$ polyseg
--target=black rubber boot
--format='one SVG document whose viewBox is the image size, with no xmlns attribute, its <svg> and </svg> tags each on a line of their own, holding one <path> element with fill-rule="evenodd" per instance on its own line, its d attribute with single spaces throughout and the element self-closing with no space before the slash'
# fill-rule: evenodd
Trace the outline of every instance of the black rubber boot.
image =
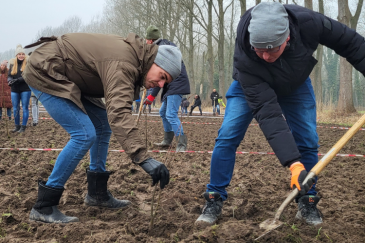
<svg viewBox="0 0 365 243">
<path fill-rule="evenodd" d="M 187 145 L 187 137 L 184 133 L 183 135 L 177 136 L 176 137 L 177 146 L 176 148 L 176 152 L 182 152 L 186 151 Z"/>
<path fill-rule="evenodd" d="M 19 125 L 15 125 L 15 127 L 11 132 L 13 133 L 18 132 L 21 128 L 21 126 Z"/>
<path fill-rule="evenodd" d="M 196 221 L 195 224 L 201 226 L 205 226 L 212 225 L 217 221 L 221 214 L 222 213 L 223 201 L 219 193 L 217 192 L 205 192 L 203 195 L 206 200 L 206 203 L 202 210 L 202 213 Z"/>
<path fill-rule="evenodd" d="M 44 222 L 47 223 L 64 223 L 77 222 L 80 220 L 76 217 L 67 216 L 62 213 L 58 210 L 57 206 L 64 190 L 65 189 L 58 189 L 46 186 L 46 181 L 39 181 L 38 186 L 39 184 L 38 191 L 38 196 L 37 200 L 30 213 L 29 219 L 31 220 Z"/>
<path fill-rule="evenodd" d="M 17 131 L 20 133 L 21 133 L 25 132 L 26 128 L 26 126 L 22 125 L 21 124 L 21 128 Z"/>
<path fill-rule="evenodd" d="M 154 143 L 155 146 L 162 147 L 169 147 L 171 144 L 173 140 L 174 136 L 175 135 L 173 131 L 169 132 L 164 132 L 164 138 L 162 142 L 160 143 Z"/>
<path fill-rule="evenodd" d="M 103 172 L 96 172 L 90 171 L 88 167 L 86 170 L 88 185 L 88 192 L 85 198 L 84 202 L 87 206 L 91 206 L 102 207 L 110 209 L 118 209 L 123 208 L 128 206 L 131 202 L 127 200 L 121 200 L 115 199 L 111 193 L 107 189 L 107 184 L 109 177 L 111 173 L 109 171 Z"/>
<path fill-rule="evenodd" d="M 311 195 L 307 195 L 300 197 L 298 200 L 298 211 L 296 215 L 296 218 L 305 220 L 307 224 L 313 225 L 317 225 L 322 223 L 323 222 L 322 217 L 322 213 L 317 209 L 317 205 L 320 199 L 320 197 Z"/>
</svg>

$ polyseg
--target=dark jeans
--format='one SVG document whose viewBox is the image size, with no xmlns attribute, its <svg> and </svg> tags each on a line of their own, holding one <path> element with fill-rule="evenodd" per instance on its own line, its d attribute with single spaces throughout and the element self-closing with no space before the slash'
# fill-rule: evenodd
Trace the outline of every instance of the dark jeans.
<svg viewBox="0 0 365 243">
<path fill-rule="evenodd" d="M 190 111 L 191 115 L 193 111 L 196 107 L 198 107 L 201 114 L 202 114 L 202 112 L 201 105 L 197 106 L 191 106 Z"/>
<path fill-rule="evenodd" d="M 234 168 L 237 148 L 243 139 L 247 129 L 253 118 L 252 112 L 246 100 L 241 87 L 238 81 L 234 81 L 231 85 L 226 95 L 227 103 L 223 123 L 219 130 L 211 160 L 210 179 L 210 184 L 207 185 L 207 191 L 214 192 L 219 192 L 225 201 L 227 198 L 226 188 L 230 183 Z M 278 101 L 282 109 L 283 113 L 290 128 L 302 157 L 301 161 L 308 172 L 318 163 L 318 135 L 316 131 L 316 103 L 313 88 L 309 77 L 298 89 L 288 96 L 278 96 Z M 316 195 L 315 184 L 307 194 L 310 195 Z"/>
</svg>

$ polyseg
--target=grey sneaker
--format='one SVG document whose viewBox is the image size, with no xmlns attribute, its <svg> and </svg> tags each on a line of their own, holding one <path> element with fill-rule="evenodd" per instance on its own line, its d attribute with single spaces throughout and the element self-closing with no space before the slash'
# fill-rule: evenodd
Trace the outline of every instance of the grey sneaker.
<svg viewBox="0 0 365 243">
<path fill-rule="evenodd" d="M 316 205 L 317 205 L 320 199 L 320 197 L 311 195 L 306 195 L 304 196 L 299 198 L 298 203 L 298 211 L 296 215 L 296 218 L 305 220 L 307 224 L 313 225 L 317 225 L 322 223 L 323 222 L 322 217 L 323 216 L 321 212 L 317 209 Z"/>
<path fill-rule="evenodd" d="M 195 224 L 201 226 L 205 226 L 212 225 L 217 221 L 221 214 L 222 213 L 223 201 L 219 193 L 217 192 L 205 192 L 203 195 L 206 200 L 206 203 L 202 209 L 202 213 L 196 221 Z"/>
</svg>

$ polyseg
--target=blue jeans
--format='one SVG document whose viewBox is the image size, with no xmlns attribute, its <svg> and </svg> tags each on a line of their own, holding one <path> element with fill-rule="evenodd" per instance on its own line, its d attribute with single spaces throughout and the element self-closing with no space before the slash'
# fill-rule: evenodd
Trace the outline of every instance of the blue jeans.
<svg viewBox="0 0 365 243">
<path fill-rule="evenodd" d="M 161 108 L 160 107 L 159 113 L 162 119 L 163 123 L 164 130 L 165 132 L 169 132 L 174 131 L 175 135 L 176 136 L 183 135 L 183 128 L 178 116 L 178 112 L 180 104 L 182 99 L 182 95 L 170 95 L 166 97 L 166 98 L 163 102 Z"/>
<path fill-rule="evenodd" d="M 181 111 L 183 115 L 185 113 L 186 116 L 188 112 L 187 110 L 187 107 L 185 107 L 181 106 Z"/>
<path fill-rule="evenodd" d="M 216 113 L 217 106 L 215 105 L 211 106 L 213 107 L 213 113 Z"/>
<path fill-rule="evenodd" d="M 12 113 L 11 108 L 6 108 L 7 112 L 7 115 L 10 119 L 11 117 L 12 114 L 10 113 Z M 0 120 L 2 117 L 2 111 L 3 113 L 2 108 L 0 108 L 0 113 L 1 111 L 0 116 Z"/>
<path fill-rule="evenodd" d="M 227 103 L 223 123 L 219 130 L 211 160 L 210 179 L 210 184 L 207 185 L 207 191 L 219 192 L 225 201 L 227 198 L 226 188 L 230 183 L 233 173 L 236 155 L 235 153 L 244 136 L 249 125 L 253 118 L 252 112 L 246 100 L 242 89 L 238 81 L 234 81 L 231 85 L 226 95 Z M 291 94 L 286 96 L 278 96 L 278 102 L 281 106 L 282 110 L 302 157 L 301 161 L 308 172 L 318 163 L 318 135 L 316 131 L 316 106 L 314 93 L 310 78 L 308 78 L 298 89 Z M 314 184 L 307 195 L 317 195 Z"/>
<path fill-rule="evenodd" d="M 20 100 L 22 104 L 23 113 L 23 116 L 22 125 L 26 127 L 29 116 L 29 102 L 31 94 L 31 91 L 25 91 L 23 92 L 11 92 L 11 96 L 13 108 L 14 115 L 15 125 L 20 125 Z"/>
<path fill-rule="evenodd" d="M 106 171 L 105 167 L 109 144 L 110 137 L 112 133 L 108 122 L 106 110 L 95 105 L 83 98 L 82 102 L 88 114 L 86 114 L 76 105 L 70 100 L 47 94 L 30 87 L 35 95 L 44 106 L 52 118 L 58 123 L 70 134 L 71 138 L 58 156 L 53 170 L 47 181 L 46 185 L 55 188 L 63 188 L 66 182 L 86 153 L 90 150 L 90 171 L 102 172 Z"/>
<path fill-rule="evenodd" d="M 220 108 L 219 104 L 215 107 L 217 107 L 217 112 L 219 116 L 220 114 Z"/>
</svg>

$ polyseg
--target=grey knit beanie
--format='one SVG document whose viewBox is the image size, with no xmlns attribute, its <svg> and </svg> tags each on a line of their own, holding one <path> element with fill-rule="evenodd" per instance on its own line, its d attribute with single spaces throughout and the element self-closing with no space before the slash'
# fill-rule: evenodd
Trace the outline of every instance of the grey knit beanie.
<svg viewBox="0 0 365 243">
<path fill-rule="evenodd" d="M 285 8 L 281 3 L 275 2 L 262 2 L 253 8 L 251 12 L 252 18 L 249 25 L 248 30 L 250 34 L 250 44 L 254 47 L 259 48 L 270 49 L 278 46 L 284 43 L 290 32 L 289 29 L 289 24 L 288 15 Z"/>
<path fill-rule="evenodd" d="M 180 74 L 181 73 L 181 69 L 182 55 L 180 51 L 177 47 L 169 45 L 162 45 L 158 47 L 158 50 L 154 63 L 163 69 L 172 76 L 172 80 L 176 79 Z"/>
<path fill-rule="evenodd" d="M 24 53 L 25 55 L 25 52 L 23 48 L 22 49 L 22 45 L 18 44 L 15 51 L 15 56 L 16 56 L 20 53 Z"/>
<path fill-rule="evenodd" d="M 146 33 L 146 39 L 149 40 L 156 40 L 160 38 L 161 36 L 159 29 L 155 26 L 153 25 L 151 25 L 147 28 Z"/>
</svg>

